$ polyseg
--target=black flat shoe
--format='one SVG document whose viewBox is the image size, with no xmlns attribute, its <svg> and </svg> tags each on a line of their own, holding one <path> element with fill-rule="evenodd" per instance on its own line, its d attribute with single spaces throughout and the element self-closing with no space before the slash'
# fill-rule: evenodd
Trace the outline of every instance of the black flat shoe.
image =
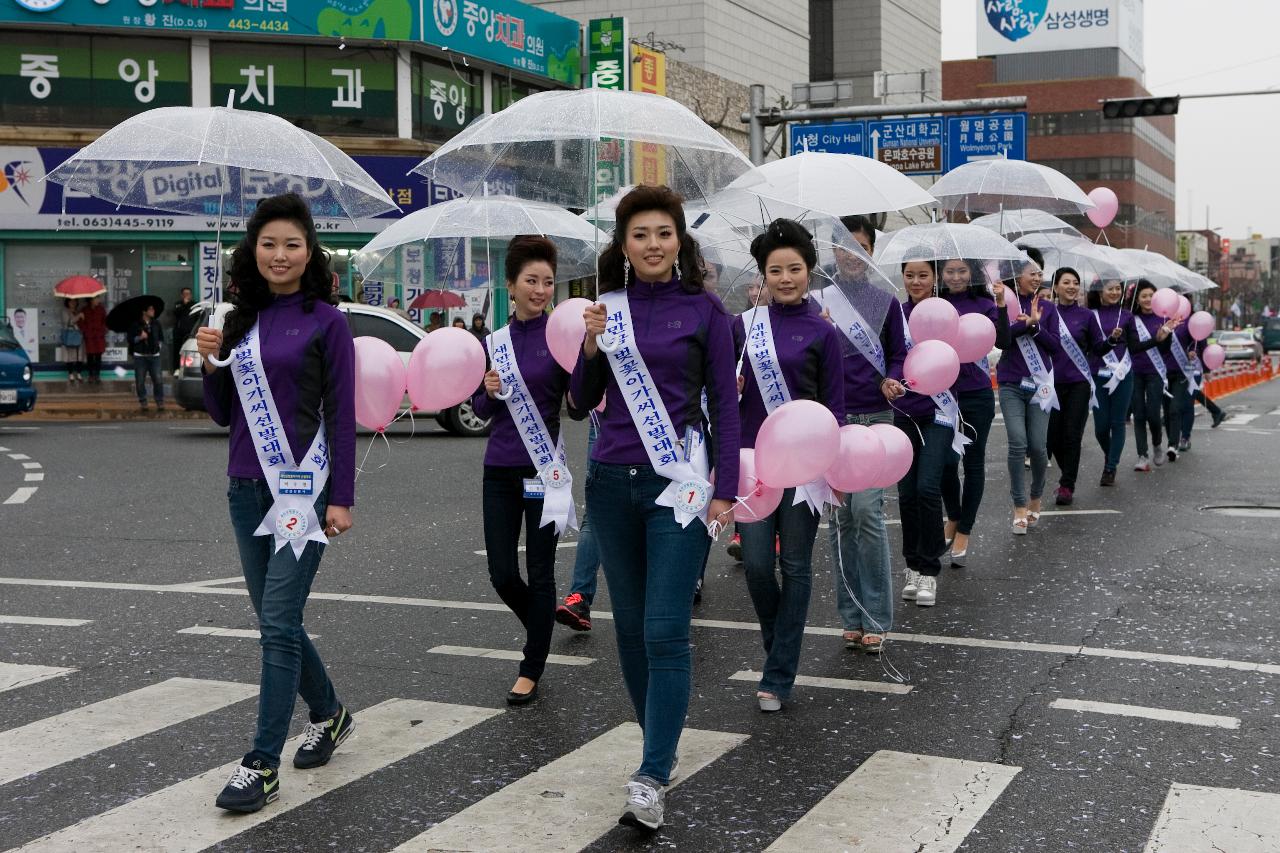
<svg viewBox="0 0 1280 853">
<path fill-rule="evenodd" d="M 521 706 L 529 704 L 536 698 L 538 691 L 538 686 L 536 682 L 533 687 L 528 693 L 518 693 L 514 691 L 509 691 L 506 700 L 508 705 L 515 706 Z"/>
</svg>

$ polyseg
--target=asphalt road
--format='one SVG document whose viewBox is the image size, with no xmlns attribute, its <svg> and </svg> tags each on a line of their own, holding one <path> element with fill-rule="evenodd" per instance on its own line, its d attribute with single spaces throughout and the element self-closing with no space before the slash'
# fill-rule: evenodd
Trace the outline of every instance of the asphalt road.
<svg viewBox="0 0 1280 853">
<path fill-rule="evenodd" d="M 762 666 L 758 631 L 740 569 L 716 546 L 695 631 L 695 681 L 681 783 L 668 794 L 667 827 L 651 838 L 614 825 L 638 751 L 618 668 L 603 580 L 595 631 L 583 636 L 558 627 L 552 651 L 579 665 L 551 664 L 534 705 L 510 710 L 503 701 L 517 671 L 514 661 L 431 651 L 441 646 L 517 650 L 520 628 L 488 585 L 480 526 L 481 441 L 452 438 L 431 426 L 374 443 L 359 481 L 355 528 L 326 553 L 306 619 L 343 700 L 356 713 L 357 733 L 322 771 L 282 773 L 284 799 L 250 820 L 217 813 L 211 802 L 252 737 L 259 652 L 226 515 L 224 432 L 202 423 L 0 424 L 0 847 L 27 849 L 427 850 L 936 851 L 1274 851 L 1280 849 L 1280 764 L 1275 753 L 1280 626 L 1280 515 L 1225 515 L 1201 509 L 1210 504 L 1279 505 L 1280 382 L 1223 399 L 1232 420 L 1215 431 L 1198 418 L 1192 453 L 1150 474 L 1133 473 L 1131 448 L 1114 490 L 1095 486 L 1101 458 L 1089 435 L 1076 504 L 1021 539 L 1009 535 L 1002 427 L 993 429 L 987 493 L 966 570 L 944 570 L 936 608 L 899 607 L 884 662 L 843 649 L 833 602 L 830 551 L 820 530 L 802 675 L 835 680 L 799 688 L 783 714 L 765 717 L 755 708 L 753 683 L 730 677 Z M 575 551 L 564 541 L 556 570 L 564 594 Z M 583 470 L 584 429 L 572 425 L 573 469 Z M 247 636 L 209 634 L 206 629 L 242 629 Z"/>
</svg>

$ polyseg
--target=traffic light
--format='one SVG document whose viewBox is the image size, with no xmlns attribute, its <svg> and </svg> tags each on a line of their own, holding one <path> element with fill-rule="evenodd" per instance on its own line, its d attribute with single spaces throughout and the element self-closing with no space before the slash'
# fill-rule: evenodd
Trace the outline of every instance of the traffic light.
<svg viewBox="0 0 1280 853">
<path fill-rule="evenodd" d="M 1137 117 L 1164 116 L 1176 115 L 1179 109 L 1180 98 L 1176 96 L 1169 97 L 1150 97 L 1111 99 L 1104 100 L 1102 109 L 1104 119 L 1125 119 Z"/>
</svg>

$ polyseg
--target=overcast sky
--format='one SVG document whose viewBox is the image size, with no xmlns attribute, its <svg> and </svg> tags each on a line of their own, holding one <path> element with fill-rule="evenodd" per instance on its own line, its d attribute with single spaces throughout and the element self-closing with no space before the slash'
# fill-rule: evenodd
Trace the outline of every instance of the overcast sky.
<svg viewBox="0 0 1280 853">
<path fill-rule="evenodd" d="M 1223 237 L 1242 238 L 1253 232 L 1280 238 L 1280 94 L 1249 97 L 1183 101 L 1177 118 L 1176 223 L 1178 228 L 1206 228 L 1206 205 L 1209 210 L 1209 227 L 1220 227 Z M 1271 0 L 1145 0 L 1145 85 L 1153 94 L 1165 95 L 1280 88 L 1280 2 Z M 974 58 L 976 52 L 976 0 L 942 0 L 942 59 Z"/>
</svg>

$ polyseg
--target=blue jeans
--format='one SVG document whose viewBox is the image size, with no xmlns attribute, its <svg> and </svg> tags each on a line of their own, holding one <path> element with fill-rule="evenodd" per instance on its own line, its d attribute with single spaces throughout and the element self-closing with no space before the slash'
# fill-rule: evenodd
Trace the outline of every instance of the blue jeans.
<svg viewBox="0 0 1280 853">
<path fill-rule="evenodd" d="M 777 510 L 765 519 L 737 526 L 742 544 L 744 572 L 749 592 L 759 620 L 766 657 L 759 689 L 785 699 L 790 695 L 798 669 L 812 586 L 812 553 L 818 527 L 818 517 L 805 502 L 792 506 L 796 490 L 787 489 Z M 780 543 L 780 553 L 775 557 L 775 531 Z M 775 574 L 775 559 L 782 576 L 781 585 Z"/>
<path fill-rule="evenodd" d="M 153 396 L 157 406 L 162 406 L 164 402 L 164 384 L 161 372 L 161 355 L 148 356 L 134 355 L 135 390 L 140 404 L 145 405 L 146 401 L 146 379 L 149 374 L 151 378 Z"/>
<path fill-rule="evenodd" d="M 1139 456 L 1144 457 L 1148 456 L 1148 430 L 1152 446 L 1162 445 L 1162 402 L 1164 391 L 1164 384 L 1157 374 L 1142 374 L 1135 371 L 1134 376 L 1135 381 L 1132 401 L 1133 423 L 1135 434 L 1135 444 Z"/>
<path fill-rule="evenodd" d="M 941 571 L 941 557 L 947 547 L 944 532 L 941 486 L 944 467 L 956 457 L 951 445 L 953 437 L 953 428 L 934 422 L 933 417 L 913 418 L 897 415 L 894 420 L 896 426 L 909 436 L 913 447 L 913 462 L 907 474 L 898 484 L 903 554 L 907 567 L 928 576 L 937 577 Z"/>
<path fill-rule="evenodd" d="M 892 574 L 889 543 L 884 516 L 884 489 L 870 489 L 846 495 L 842 504 L 836 508 L 830 530 L 837 608 L 845 631 L 861 630 L 878 633 L 892 630 L 893 616 Z M 876 423 L 892 423 L 892 415 L 887 410 L 869 414 L 848 415 L 845 422 L 866 425 Z"/>
<path fill-rule="evenodd" d="M 966 448 L 962 460 L 953 456 L 943 470 L 942 493 L 947 519 L 956 523 L 957 533 L 969 536 L 972 531 L 984 493 L 985 481 L 985 454 L 995 411 L 995 394 L 989 387 L 978 390 L 959 392 L 956 396 L 964 424 L 964 433 L 973 440 Z M 962 489 L 959 475 L 962 465 L 964 473 Z"/>
<path fill-rule="evenodd" d="M 266 765 L 278 767 L 294 708 L 295 696 L 300 695 L 308 707 L 313 722 L 335 716 L 340 704 L 324 666 L 303 625 L 303 610 L 325 546 L 309 541 L 299 561 L 289 546 L 274 551 L 274 537 L 253 535 L 274 502 L 266 480 L 235 478 L 229 480 L 228 499 L 231 519 L 250 600 L 259 620 L 262 662 L 257 730 L 252 751 L 244 757 L 248 761 L 259 759 Z M 327 504 L 327 487 L 315 501 L 316 514 L 323 524 Z"/>
<path fill-rule="evenodd" d="M 598 572 L 600 567 L 600 554 L 589 515 L 585 517 L 580 525 L 577 550 L 569 594 L 579 593 L 589 607 L 596 596 Z M 594 416 L 589 419 L 587 454 L 589 460 L 598 435 L 598 428 Z"/>
<path fill-rule="evenodd" d="M 1114 391 L 1108 391 L 1105 386 L 1111 377 L 1095 376 L 1096 396 L 1099 405 L 1094 411 L 1095 437 L 1104 454 L 1104 471 L 1115 472 L 1119 465 L 1126 439 L 1126 420 L 1134 390 L 1134 373 L 1130 372 L 1116 387 Z"/>
<path fill-rule="evenodd" d="M 1016 508 L 1026 508 L 1030 500 L 1040 499 L 1044 490 L 1047 467 L 1047 435 L 1050 416 L 1034 400 L 1034 390 L 1027 390 L 1014 383 L 1001 383 L 999 387 L 999 399 L 1006 430 L 1008 447 L 1007 462 L 1012 502 Z M 1029 499 L 1026 488 L 1023 460 L 1030 456 L 1032 476 Z"/>
<path fill-rule="evenodd" d="M 621 671 L 644 736 L 643 760 L 637 774 L 666 784 L 687 714 L 691 685 L 690 627 L 695 586 L 711 542 L 704 525 L 696 520 L 682 529 L 670 509 L 654 502 L 670 482 L 645 464 L 621 465 L 591 462 L 586 481 L 587 515 L 596 532 L 611 600 Z"/>
</svg>

